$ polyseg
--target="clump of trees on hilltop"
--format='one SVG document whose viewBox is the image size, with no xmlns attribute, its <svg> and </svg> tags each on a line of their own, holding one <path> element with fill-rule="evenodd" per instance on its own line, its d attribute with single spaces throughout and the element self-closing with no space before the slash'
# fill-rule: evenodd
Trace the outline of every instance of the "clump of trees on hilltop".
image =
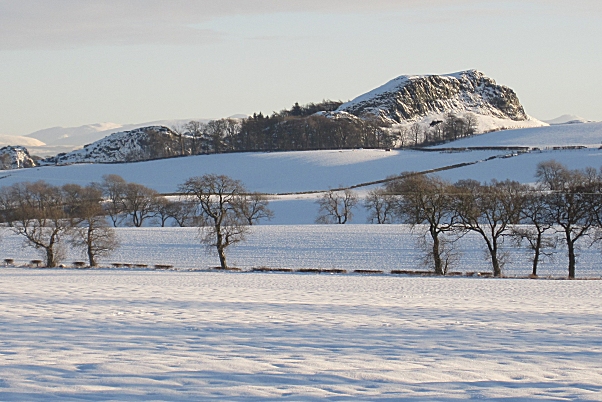
<svg viewBox="0 0 602 402">
<path fill-rule="evenodd" d="M 389 125 L 376 118 L 368 119 L 360 119 L 350 115 L 339 115 L 328 117 L 317 112 L 331 112 L 340 106 L 341 102 L 327 100 L 316 104 L 312 103 L 302 106 L 297 103 L 291 108 L 267 115 L 259 113 L 244 119 L 223 119 L 211 121 L 207 123 L 192 121 L 186 124 L 171 128 L 181 142 L 179 147 L 173 146 L 181 155 L 234 152 L 261 151 L 282 151 L 359 148 L 391 148 L 396 141 L 395 134 L 388 130 Z"/>
<path fill-rule="evenodd" d="M 475 134 L 477 125 L 476 117 L 471 114 L 460 116 L 450 113 L 441 120 L 435 120 L 426 126 L 416 123 L 410 126 L 393 128 L 377 116 L 365 116 L 361 118 L 346 114 L 327 114 L 337 108 L 342 102 L 324 101 L 317 104 L 312 103 L 302 106 L 297 103 L 290 109 L 286 109 L 269 115 L 258 113 L 242 120 L 232 119 L 220 119 L 206 123 L 195 121 L 172 128 L 175 137 L 169 147 L 171 156 L 236 152 L 275 151 L 288 151 L 365 148 L 387 149 L 397 146 L 406 147 L 428 145 L 462 138 Z M 159 148 L 154 154 L 165 154 L 164 140 L 155 140 Z"/>
</svg>

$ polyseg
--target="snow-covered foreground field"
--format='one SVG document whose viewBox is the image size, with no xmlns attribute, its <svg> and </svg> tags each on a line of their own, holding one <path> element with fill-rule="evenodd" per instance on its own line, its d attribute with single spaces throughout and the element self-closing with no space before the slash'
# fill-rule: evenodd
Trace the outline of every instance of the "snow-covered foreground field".
<svg viewBox="0 0 602 402">
<path fill-rule="evenodd" d="M 252 274 L 248 273 L 87 271 L 8 269 L 0 270 L 0 400 L 260 400 L 444 400 L 467 399 L 506 400 L 602 400 L 602 289 L 600 281 L 550 281 L 414 278 L 387 276 Z"/>
<path fill-rule="evenodd" d="M 229 265 L 247 270 L 258 267 L 283 268 L 301 268 L 346 269 L 349 273 L 357 269 L 383 270 L 386 274 L 392 270 L 421 270 L 426 269 L 420 265 L 422 253 L 416 242 L 421 237 L 406 225 L 301 225 L 275 226 L 256 226 L 246 241 L 229 249 L 227 253 Z M 112 255 L 99 261 L 107 268 L 113 263 L 147 264 L 151 267 L 156 264 L 166 264 L 180 270 L 206 270 L 219 265 L 218 257 L 199 243 L 196 228 L 118 228 L 117 232 L 122 245 Z M 475 234 L 468 234 L 458 242 L 459 261 L 451 270 L 465 272 L 492 272 L 484 250 L 484 242 Z M 27 265 L 32 259 L 41 258 L 37 250 L 23 244 L 23 239 L 4 228 L 1 233 L 0 259 L 13 258 L 17 266 Z M 602 274 L 600 247 L 579 250 L 576 273 L 577 277 L 600 278 Z M 508 276 L 527 276 L 531 271 L 530 253 L 506 243 L 509 260 L 502 272 Z M 537 272 L 540 276 L 566 277 L 568 262 L 564 248 L 560 247 L 554 260 L 542 262 Z M 86 261 L 84 256 L 74 250 L 69 250 L 64 262 L 69 266 L 75 261 Z"/>
</svg>

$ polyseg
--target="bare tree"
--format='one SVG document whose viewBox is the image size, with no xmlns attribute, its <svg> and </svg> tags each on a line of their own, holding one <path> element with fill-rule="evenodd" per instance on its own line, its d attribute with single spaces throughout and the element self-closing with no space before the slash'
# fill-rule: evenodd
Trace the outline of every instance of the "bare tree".
<svg viewBox="0 0 602 402">
<path fill-rule="evenodd" d="M 410 136 L 412 136 L 414 140 L 414 146 L 417 146 L 419 142 L 419 138 L 423 136 L 423 131 L 421 125 L 417 122 L 410 126 L 409 131 Z"/>
<path fill-rule="evenodd" d="M 242 204 L 240 206 L 240 210 L 242 214 L 247 221 L 249 225 L 252 225 L 263 219 L 271 220 L 274 215 L 273 211 L 268 208 L 269 203 L 268 196 L 255 192 L 241 197 Z"/>
<path fill-rule="evenodd" d="M 396 204 L 395 213 L 403 222 L 413 225 L 425 224 L 426 231 L 425 235 L 430 235 L 430 248 L 427 260 L 432 261 L 436 275 L 443 275 L 447 272 L 449 264 L 452 260 L 453 243 L 442 235 L 454 230 L 458 220 L 457 213 L 453 207 L 454 189 L 452 185 L 438 177 L 418 174 L 405 174 L 398 180 L 390 182 L 387 186 L 387 191 L 392 194 L 400 195 Z"/>
<path fill-rule="evenodd" d="M 70 223 L 65 208 L 64 195 L 60 188 L 48 184 L 42 181 L 32 183 L 28 182 L 22 183 L 17 183 L 11 186 L 2 188 L 0 196 L 4 216 L 15 233 L 24 237 L 29 244 L 43 253 L 46 267 L 56 267 L 63 256 L 62 239 L 70 229 Z"/>
<path fill-rule="evenodd" d="M 65 203 L 71 222 L 72 229 L 70 243 L 75 247 L 83 250 L 88 259 L 90 267 L 94 267 L 98 265 L 98 258 L 111 254 L 119 245 L 114 228 L 107 225 L 105 211 L 102 206 L 102 191 L 96 186 L 90 186 L 84 187 L 74 184 L 63 185 L 63 191 L 65 195 Z"/>
<path fill-rule="evenodd" d="M 392 223 L 396 201 L 396 196 L 383 188 L 378 188 L 370 191 L 364 201 L 364 208 L 368 210 L 369 214 L 367 222 L 381 224 L 388 224 Z"/>
<path fill-rule="evenodd" d="M 114 227 L 116 227 L 121 220 L 124 209 L 123 199 L 125 195 L 126 181 L 121 176 L 113 174 L 103 175 L 102 180 L 97 186 L 101 189 L 104 197 L 105 198 L 104 207 L 107 214 L 110 218 Z"/>
<path fill-rule="evenodd" d="M 169 200 L 165 196 L 157 195 L 153 200 L 153 209 L 155 214 L 154 216 L 159 222 L 161 227 L 165 227 L 166 224 L 169 219 L 172 218 L 173 212 L 173 208 L 172 206 L 173 202 Z"/>
<path fill-rule="evenodd" d="M 455 184 L 456 190 L 455 206 L 459 221 L 463 229 L 477 233 L 482 237 L 486 244 L 493 269 L 493 275 L 497 277 L 501 276 L 504 259 L 500 249 L 504 240 L 504 235 L 508 233 L 512 225 L 519 222 L 523 204 L 525 188 L 520 183 L 507 180 L 501 182 L 494 180 L 489 184 L 483 185 L 473 180 L 463 180 Z"/>
<path fill-rule="evenodd" d="M 532 264 L 532 275 L 537 277 L 537 271 L 538 265 L 543 256 L 551 258 L 552 254 L 546 250 L 555 249 L 557 241 L 555 237 L 545 236 L 553 227 L 554 223 L 548 205 L 548 195 L 538 189 L 532 189 L 534 190 L 525 192 L 524 205 L 521 212 L 521 221 L 527 225 L 513 226 L 511 230 L 511 234 L 517 241 L 517 245 L 526 240 L 529 249 L 533 251 Z"/>
<path fill-rule="evenodd" d="M 198 121 L 191 121 L 184 126 L 184 127 L 188 132 L 191 142 L 191 152 L 193 156 L 202 152 L 203 146 L 204 137 L 205 129 L 206 124 Z"/>
<path fill-rule="evenodd" d="M 141 227 L 144 221 L 150 218 L 154 218 L 157 214 L 156 209 L 156 200 L 159 196 L 158 192 L 154 190 L 137 183 L 127 183 L 125 187 L 122 201 L 123 203 L 123 212 L 131 218 L 131 224 L 136 227 Z"/>
<path fill-rule="evenodd" d="M 174 221 L 174 226 L 184 227 L 191 226 L 195 225 L 195 219 L 197 211 L 197 204 L 186 198 L 182 198 L 178 200 L 170 202 L 167 206 L 169 215 Z"/>
<path fill-rule="evenodd" d="M 319 214 L 316 220 L 316 223 L 332 224 L 344 224 L 351 220 L 353 216 L 353 210 L 359 201 L 357 195 L 352 190 L 346 189 L 342 191 L 336 191 L 330 190 L 318 199 L 316 202 L 319 206 Z"/>
<path fill-rule="evenodd" d="M 408 145 L 410 133 L 407 127 L 402 127 L 397 129 L 393 130 L 392 134 L 393 134 L 396 140 L 399 147 L 402 148 L 406 147 Z"/>
<path fill-rule="evenodd" d="M 536 176 L 540 184 L 544 189 L 549 191 L 548 200 L 548 206 L 553 222 L 560 227 L 567 245 L 569 262 L 568 267 L 568 278 L 575 278 L 576 258 L 576 247 L 579 240 L 589 237 L 596 225 L 602 207 L 601 196 L 602 179 L 593 169 L 579 170 L 570 170 L 558 162 L 552 160 L 540 163 L 537 167 Z"/>
<path fill-rule="evenodd" d="M 192 198 L 197 202 L 202 224 L 201 229 L 201 242 L 216 249 L 220 260 L 220 264 L 223 269 L 227 269 L 226 252 L 227 247 L 237 243 L 243 241 L 250 228 L 246 219 L 240 211 L 240 206 L 244 204 L 244 195 L 247 191 L 240 181 L 221 175 L 210 174 L 199 177 L 192 177 L 179 187 L 180 192 Z"/>
<path fill-rule="evenodd" d="M 171 130 L 177 138 L 178 139 L 179 149 L 179 155 L 186 155 L 185 137 L 184 136 L 186 129 L 185 125 L 179 124 L 174 124 L 171 128 Z"/>
</svg>

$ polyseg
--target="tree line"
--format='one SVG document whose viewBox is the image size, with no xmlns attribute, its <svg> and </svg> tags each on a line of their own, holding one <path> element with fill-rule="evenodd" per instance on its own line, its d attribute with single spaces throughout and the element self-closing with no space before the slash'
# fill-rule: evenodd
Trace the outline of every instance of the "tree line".
<svg viewBox="0 0 602 402">
<path fill-rule="evenodd" d="M 458 139 L 475 134 L 477 121 L 474 115 L 459 116 L 450 112 L 440 120 L 434 120 L 426 127 L 418 123 L 405 127 L 394 128 L 377 116 L 365 116 L 360 118 L 347 114 L 331 114 L 342 102 L 324 101 L 317 104 L 312 103 L 302 106 L 297 103 L 291 108 L 267 115 L 257 113 L 244 119 L 220 119 L 207 122 L 193 121 L 172 127 L 170 136 L 158 131 L 149 133 L 148 142 L 142 145 L 145 150 L 143 155 L 131 155 L 132 160 L 153 159 L 177 156 L 237 152 L 258 152 L 367 148 L 388 149 L 397 146 L 405 147 L 426 145 Z"/>
<path fill-rule="evenodd" d="M 382 224 L 399 222 L 413 225 L 424 230 L 425 258 L 436 274 L 444 275 L 457 256 L 455 244 L 463 235 L 470 232 L 478 234 L 486 247 L 494 276 L 501 277 L 506 255 L 501 247 L 507 239 L 517 244 L 525 244 L 532 252 L 532 275 L 537 276 L 538 263 L 550 254 L 559 236 L 566 245 L 568 254 L 568 278 L 574 278 L 576 266 L 576 249 L 582 242 L 589 246 L 602 240 L 602 172 L 591 168 L 572 170 L 553 160 L 540 163 L 536 171 L 537 184 L 533 186 L 509 180 L 483 183 L 473 180 L 461 180 L 452 184 L 435 175 L 406 173 L 397 178 L 393 178 L 383 187 L 370 191 L 364 202 L 372 222 Z M 360 201 L 350 189 L 342 192 L 328 192 L 317 201 L 320 207 L 319 223 L 345 223 L 351 219 L 353 209 Z"/>
<path fill-rule="evenodd" d="M 538 164 L 536 172 L 537 182 L 533 187 L 509 180 L 484 183 L 473 180 L 461 180 L 452 184 L 435 175 L 408 173 L 390 179 L 384 187 L 371 190 L 363 201 L 371 222 L 380 224 L 405 223 L 423 231 L 425 262 L 439 275 L 446 274 L 457 258 L 456 242 L 470 231 L 480 236 L 488 253 L 494 276 L 501 276 L 506 257 L 503 246 L 506 241 L 526 245 L 532 252 L 532 274 L 537 275 L 538 263 L 552 253 L 559 237 L 566 244 L 568 255 L 568 277 L 575 278 L 577 248 L 583 244 L 590 246 L 602 239 L 602 173 L 592 168 L 572 170 L 554 160 Z M 0 189 L 0 219 L 31 245 L 43 253 L 46 266 L 55 267 L 64 257 L 64 246 L 68 244 L 79 249 L 87 256 L 90 266 L 96 266 L 98 258 L 106 256 L 118 246 L 114 228 L 123 225 L 138 227 L 149 224 L 199 227 L 201 243 L 217 251 L 222 269 L 227 267 L 226 248 L 243 240 L 255 223 L 273 216 L 265 195 L 249 192 L 240 181 L 221 175 L 207 175 L 190 178 L 178 186 L 179 196 L 168 198 L 143 185 L 127 182 L 118 175 L 105 175 L 100 182 L 82 186 L 75 184 L 55 186 L 42 181 L 17 183 Z M 356 193 L 348 190 L 327 192 L 316 201 L 319 207 L 316 223 L 339 224 L 349 223 L 360 200 Z"/>
<path fill-rule="evenodd" d="M 243 240 L 252 225 L 263 219 L 270 219 L 273 214 L 264 195 L 248 192 L 242 183 L 226 176 L 208 175 L 190 178 L 179 186 L 180 197 L 169 199 L 154 190 L 137 183 L 127 182 L 119 175 L 105 175 L 101 182 L 82 186 L 75 184 L 55 186 L 43 181 L 18 183 L 0 188 L 0 219 L 15 233 L 24 237 L 28 244 L 41 251 L 46 267 L 56 267 L 65 258 L 65 248 L 68 244 L 80 250 L 86 256 L 91 267 L 97 266 L 98 259 L 111 253 L 118 245 L 114 228 L 121 225 L 140 227 L 146 224 L 158 224 L 163 227 L 169 219 L 176 226 L 199 226 L 201 231 L 201 242 L 217 250 L 222 268 L 227 268 L 225 253 L 227 247 Z"/>
</svg>

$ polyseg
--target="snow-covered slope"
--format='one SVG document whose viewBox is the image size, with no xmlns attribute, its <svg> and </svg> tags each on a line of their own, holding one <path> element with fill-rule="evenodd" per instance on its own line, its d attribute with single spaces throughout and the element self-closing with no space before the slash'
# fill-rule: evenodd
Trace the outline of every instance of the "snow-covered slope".
<svg viewBox="0 0 602 402">
<path fill-rule="evenodd" d="M 192 156 L 131 163 L 91 164 L 77 164 L 62 166 L 44 166 L 34 169 L 23 169 L 6 172 L 6 177 L 0 180 L 0 185 L 6 185 L 19 181 L 45 180 L 57 184 L 100 181 L 104 174 L 118 174 L 127 180 L 145 185 L 164 193 L 174 192 L 180 184 L 190 177 L 211 173 L 224 174 L 242 181 L 250 190 L 268 193 L 282 193 L 316 191 L 384 179 L 388 176 L 411 170 L 419 171 L 443 167 L 460 163 L 473 162 L 508 153 L 501 151 L 484 151 L 465 153 L 447 153 L 393 150 L 388 152 L 381 150 L 345 150 L 343 151 L 317 151 L 269 153 L 236 153 Z"/>
<path fill-rule="evenodd" d="M 0 169 L 3 170 L 19 169 L 24 168 L 30 168 L 36 166 L 36 164 L 32 158 L 31 158 L 27 149 L 23 147 L 19 146 L 8 146 L 0 148 Z"/>
<path fill-rule="evenodd" d="M 157 126 L 163 126 L 170 127 L 185 124 L 192 120 L 204 122 L 208 122 L 210 119 L 181 119 L 177 120 L 161 120 L 157 121 L 133 124 L 119 124 L 110 122 L 90 124 L 77 127 L 57 127 L 40 130 L 25 136 L 41 141 L 47 145 L 58 146 L 70 146 L 79 147 L 99 140 L 117 132 L 129 131 L 144 127 Z"/>
<path fill-rule="evenodd" d="M 168 157 L 175 155 L 175 149 L 177 141 L 175 134 L 168 128 L 163 126 L 151 126 L 128 131 L 115 133 L 75 151 L 45 159 L 42 164 L 62 165 L 76 163 L 101 163 L 130 162 Z"/>
<path fill-rule="evenodd" d="M 29 137 L 23 136 L 4 135 L 0 135 L 0 146 L 13 146 L 38 147 L 45 146 L 45 143 L 37 139 Z"/>
<path fill-rule="evenodd" d="M 243 182 L 249 190 L 273 194 L 312 192 L 378 181 L 405 171 L 423 171 L 456 166 L 452 169 L 437 173 L 452 182 L 469 178 L 481 181 L 512 179 L 525 183 L 534 183 L 536 166 L 539 162 L 554 159 L 572 168 L 602 167 L 602 150 L 598 149 L 602 136 L 602 123 L 565 125 L 491 133 L 446 144 L 442 147 L 494 147 L 523 146 L 542 150 L 506 158 L 514 152 L 495 149 L 465 152 L 392 150 L 347 150 L 261 153 L 241 153 L 204 155 L 130 163 L 94 164 L 76 164 L 64 166 L 43 166 L 32 169 L 6 170 L 0 178 L 0 187 L 17 182 L 43 180 L 58 185 L 68 183 L 84 184 L 100 180 L 104 174 L 118 174 L 128 181 L 142 184 L 163 193 L 174 193 L 180 184 L 190 177 L 211 173 L 228 175 Z M 273 224 L 312 224 L 316 216 L 315 194 L 291 194 L 275 198 L 272 207 L 276 213 Z M 553 150 L 554 146 L 570 146 L 587 144 L 590 148 L 579 150 Z M 359 208 L 353 223 L 366 223 L 366 217 Z"/>
<path fill-rule="evenodd" d="M 488 133 L 436 146 L 433 148 L 450 148 L 448 147 L 460 148 L 464 147 L 513 146 L 540 147 L 539 148 L 566 146 L 575 146 L 600 147 L 602 144 L 602 123 L 584 123 L 582 124 L 556 125 L 547 127 L 531 128 Z"/>
<path fill-rule="evenodd" d="M 527 115 L 515 92 L 508 87 L 497 84 L 494 80 L 475 70 L 466 71 L 444 75 L 431 75 L 401 76 L 340 106 L 334 113 L 345 112 L 361 117 L 370 116 L 377 116 L 393 124 L 430 123 L 435 120 L 441 120 L 448 112 L 460 115 L 471 113 L 477 117 L 479 133 L 502 128 L 514 128 L 544 126 L 546 124 Z"/>
</svg>

